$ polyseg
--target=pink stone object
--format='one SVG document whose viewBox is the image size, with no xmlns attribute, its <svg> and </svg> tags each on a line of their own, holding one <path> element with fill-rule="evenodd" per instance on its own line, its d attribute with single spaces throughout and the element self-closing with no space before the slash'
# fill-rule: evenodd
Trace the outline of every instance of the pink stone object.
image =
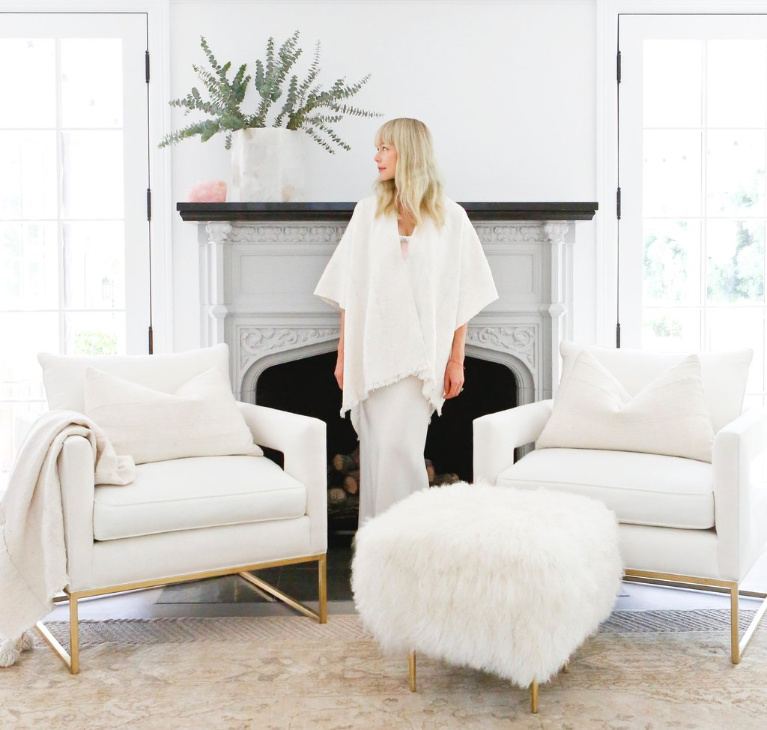
<svg viewBox="0 0 767 730">
<path fill-rule="evenodd" d="M 191 187 L 188 193 L 188 202 L 226 202 L 227 185 L 225 181 L 200 181 Z"/>
</svg>

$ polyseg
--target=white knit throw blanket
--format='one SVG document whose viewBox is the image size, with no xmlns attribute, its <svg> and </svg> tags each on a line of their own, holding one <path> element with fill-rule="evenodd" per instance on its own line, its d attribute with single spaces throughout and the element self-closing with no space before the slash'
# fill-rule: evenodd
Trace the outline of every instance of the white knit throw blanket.
<svg viewBox="0 0 767 730">
<path fill-rule="evenodd" d="M 40 416 L 30 430 L 20 448 L 10 475 L 7 489 L 0 503 L 0 632 L 0 666 L 7 666 L 14 663 L 22 646 L 22 634 L 53 609 L 53 597 L 68 585 L 68 580 L 61 492 L 57 461 L 66 439 L 74 434 L 86 438 L 92 446 L 95 466 L 94 481 L 98 484 L 125 485 L 134 480 L 135 466 L 131 457 L 118 456 L 102 430 L 82 414 L 71 411 L 51 411 Z"/>
</svg>

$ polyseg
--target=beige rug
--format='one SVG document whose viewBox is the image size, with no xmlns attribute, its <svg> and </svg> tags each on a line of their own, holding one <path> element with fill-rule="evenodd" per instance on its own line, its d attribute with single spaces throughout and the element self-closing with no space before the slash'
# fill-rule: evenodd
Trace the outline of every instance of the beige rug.
<svg viewBox="0 0 767 730">
<path fill-rule="evenodd" d="M 384 657 L 353 615 L 331 616 L 325 627 L 302 617 L 158 619 L 142 621 L 82 622 L 82 674 L 72 677 L 48 648 L 38 645 L 13 667 L 0 671 L 0 728 L 276 728 L 348 729 L 451 728 L 670 728 L 765 729 L 767 721 L 767 629 L 761 628 L 739 667 L 729 664 L 727 633 L 716 626 L 723 612 L 679 624 L 670 621 L 671 632 L 650 631 L 636 616 L 613 621 L 579 650 L 568 673 L 541 687 L 539 715 L 529 714 L 528 692 L 486 674 L 419 659 L 419 692 L 411 695 L 407 682 L 407 657 Z M 704 627 L 696 631 L 681 631 L 685 626 Z M 55 632 L 63 632 L 66 625 L 55 625 Z"/>
</svg>

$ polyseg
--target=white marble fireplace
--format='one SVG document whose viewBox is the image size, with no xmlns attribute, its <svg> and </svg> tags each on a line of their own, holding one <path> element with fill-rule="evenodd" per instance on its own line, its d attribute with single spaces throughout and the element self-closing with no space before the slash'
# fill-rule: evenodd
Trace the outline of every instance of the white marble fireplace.
<svg viewBox="0 0 767 730">
<path fill-rule="evenodd" d="M 352 208 L 346 204 L 302 204 L 278 206 L 274 204 L 178 204 L 183 218 L 199 223 L 201 341 L 204 347 L 225 341 L 230 346 L 232 383 L 238 399 L 256 403 L 259 374 L 274 364 L 336 350 L 339 333 L 339 312 L 311 294 L 344 229 Z M 512 370 L 517 383 L 517 403 L 522 404 L 550 397 L 559 376 L 558 345 L 572 330 L 572 249 L 575 220 L 592 218 L 596 204 L 494 204 L 465 204 L 488 257 L 500 298 L 469 323 L 466 351 L 468 356 L 499 362 Z M 543 219 L 513 220 L 525 214 Z"/>
</svg>

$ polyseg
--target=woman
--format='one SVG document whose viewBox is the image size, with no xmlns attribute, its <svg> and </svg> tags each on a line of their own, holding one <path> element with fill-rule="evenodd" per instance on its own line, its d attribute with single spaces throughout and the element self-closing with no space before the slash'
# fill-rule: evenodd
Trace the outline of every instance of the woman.
<svg viewBox="0 0 767 730">
<path fill-rule="evenodd" d="M 341 309 L 341 330 L 335 376 L 343 392 L 341 416 L 349 411 L 360 442 L 360 524 L 413 492 L 429 485 L 423 459 L 427 430 L 434 409 L 440 414 L 444 401 L 460 394 L 464 381 L 463 361 L 467 322 L 497 297 L 490 270 L 477 236 L 463 208 L 444 197 L 435 164 L 431 136 L 424 123 L 410 118 L 388 120 L 377 132 L 375 161 L 379 172 L 373 195 L 358 202 L 349 224 L 314 293 Z"/>
</svg>

